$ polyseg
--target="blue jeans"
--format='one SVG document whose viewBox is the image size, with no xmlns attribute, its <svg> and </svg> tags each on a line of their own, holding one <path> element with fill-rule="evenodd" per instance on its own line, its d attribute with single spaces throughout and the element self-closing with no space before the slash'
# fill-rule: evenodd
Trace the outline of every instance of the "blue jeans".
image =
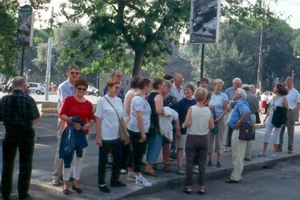
<svg viewBox="0 0 300 200">
<path fill-rule="evenodd" d="M 156 128 L 155 135 L 151 137 L 147 137 L 147 144 L 148 144 L 146 157 L 147 163 L 154 164 L 156 164 L 160 153 L 162 148 L 163 137 L 160 133 L 158 129 L 159 128 Z"/>
</svg>

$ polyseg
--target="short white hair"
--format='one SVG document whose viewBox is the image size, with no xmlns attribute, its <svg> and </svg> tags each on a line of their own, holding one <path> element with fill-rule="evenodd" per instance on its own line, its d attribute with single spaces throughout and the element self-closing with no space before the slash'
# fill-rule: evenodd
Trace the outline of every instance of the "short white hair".
<svg viewBox="0 0 300 200">
<path fill-rule="evenodd" d="M 233 79 L 232 82 L 232 83 L 239 82 L 242 84 L 242 82 L 240 78 L 237 77 Z"/>
<path fill-rule="evenodd" d="M 236 90 L 237 94 L 239 94 L 242 98 L 246 99 L 247 95 L 245 90 L 241 88 L 237 88 Z"/>
</svg>

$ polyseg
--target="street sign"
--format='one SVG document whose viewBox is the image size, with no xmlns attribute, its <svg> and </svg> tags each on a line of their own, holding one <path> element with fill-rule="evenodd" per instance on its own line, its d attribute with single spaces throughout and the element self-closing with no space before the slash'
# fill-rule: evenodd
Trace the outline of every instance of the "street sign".
<svg viewBox="0 0 300 200">
<path fill-rule="evenodd" d="M 31 46 L 33 45 L 33 41 L 34 19 L 34 15 L 32 7 L 28 5 L 24 5 L 19 11 L 18 21 L 17 38 L 17 45 L 25 47 Z"/>
</svg>

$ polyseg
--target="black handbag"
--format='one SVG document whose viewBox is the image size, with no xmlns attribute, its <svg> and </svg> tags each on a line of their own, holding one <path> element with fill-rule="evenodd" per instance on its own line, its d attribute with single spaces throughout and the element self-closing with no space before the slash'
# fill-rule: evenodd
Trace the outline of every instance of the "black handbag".
<svg viewBox="0 0 300 200">
<path fill-rule="evenodd" d="M 239 131 L 239 137 L 237 137 L 241 140 L 250 141 L 254 139 L 256 137 L 252 134 L 254 134 L 254 125 L 251 123 L 243 123 L 245 124 L 241 124 Z M 238 109 L 237 109 L 239 117 L 240 118 L 241 118 L 240 114 Z"/>
<path fill-rule="evenodd" d="M 239 139 L 242 140 L 249 141 L 253 140 L 253 138 L 254 126 L 250 123 L 244 123 L 246 124 L 241 124 L 239 131 Z"/>
</svg>

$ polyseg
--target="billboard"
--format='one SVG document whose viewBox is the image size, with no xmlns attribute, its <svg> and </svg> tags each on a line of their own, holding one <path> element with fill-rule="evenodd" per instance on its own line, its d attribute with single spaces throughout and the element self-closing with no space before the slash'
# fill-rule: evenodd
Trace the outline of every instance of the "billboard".
<svg viewBox="0 0 300 200">
<path fill-rule="evenodd" d="M 34 21 L 34 14 L 32 11 L 32 7 L 28 5 L 24 5 L 19 11 L 18 21 L 17 38 L 17 45 L 25 47 L 32 46 L 33 44 L 33 37 L 34 31 L 33 33 Z"/>
<path fill-rule="evenodd" d="M 191 14 L 190 37 L 190 43 L 217 43 L 218 41 L 219 28 L 220 14 L 220 0 L 192 0 L 191 3 Z"/>
</svg>

